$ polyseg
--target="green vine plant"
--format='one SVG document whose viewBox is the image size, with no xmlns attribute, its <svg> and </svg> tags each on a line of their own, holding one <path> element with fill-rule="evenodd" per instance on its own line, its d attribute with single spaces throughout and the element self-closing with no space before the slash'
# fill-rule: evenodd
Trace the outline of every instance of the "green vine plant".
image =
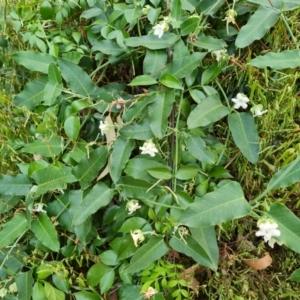
<svg viewBox="0 0 300 300">
<path fill-rule="evenodd" d="M 193 274 L 186 277 L 184 271 L 194 265 L 217 271 L 219 263 L 219 246 L 216 231 L 236 219 L 243 218 L 257 222 L 256 234 L 248 232 L 256 246 L 262 238 L 271 248 L 276 243 L 300 253 L 300 220 L 289 208 L 279 201 L 268 202 L 267 195 L 272 191 L 288 187 L 300 180 L 300 157 L 293 160 L 276 173 L 265 188 L 252 199 L 247 199 L 239 182 L 235 181 L 228 167 L 232 159 L 232 149 L 237 149 L 253 166 L 259 161 L 260 143 L 256 123 L 268 113 L 268 107 L 256 96 L 255 87 L 246 75 L 268 67 L 275 70 L 300 67 L 298 43 L 285 16 L 300 6 L 297 0 L 262 0 L 232 1 L 218 0 L 186 1 L 134 0 L 122 1 L 90 0 L 50 1 L 18 1 L 17 6 L 6 4 L 5 41 L 15 42 L 10 52 L 3 51 L 2 62 L 19 70 L 28 78 L 12 100 L 13 107 L 27 117 L 28 136 L 9 141 L 17 156 L 18 171 L 0 176 L 0 212 L 3 216 L 0 234 L 0 298 L 25 300 L 54 299 L 94 300 L 99 299 L 139 300 L 144 299 L 195 299 L 198 289 L 193 283 Z M 291 49 L 263 54 L 259 41 L 279 22 L 283 23 L 292 41 Z M 246 62 L 241 64 L 246 76 L 236 77 L 236 65 L 243 56 Z M 233 87 L 229 89 L 222 86 L 222 79 L 230 73 Z M 290 276 L 299 282 L 300 268 Z"/>
</svg>

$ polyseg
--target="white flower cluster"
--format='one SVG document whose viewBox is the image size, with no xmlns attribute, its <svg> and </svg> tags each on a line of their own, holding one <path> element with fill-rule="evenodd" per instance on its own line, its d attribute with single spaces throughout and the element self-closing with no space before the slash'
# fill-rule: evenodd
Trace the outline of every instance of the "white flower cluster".
<svg viewBox="0 0 300 300">
<path fill-rule="evenodd" d="M 101 135 L 104 135 L 105 133 L 105 131 L 109 130 L 109 124 L 105 123 L 107 122 L 100 121 L 99 128 L 101 132 Z"/>
<path fill-rule="evenodd" d="M 137 210 L 141 208 L 141 206 L 140 206 L 138 201 L 136 200 L 129 200 L 126 206 L 127 210 L 128 208 L 128 213 L 129 215 L 136 211 Z"/>
<path fill-rule="evenodd" d="M 154 26 L 153 25 L 153 30 L 154 30 L 153 34 L 159 36 L 157 37 L 161 38 L 164 32 L 168 30 L 168 26 L 166 22 L 161 22 L 163 23 L 157 24 Z"/>
<path fill-rule="evenodd" d="M 141 154 L 148 154 L 152 157 L 154 157 L 157 152 L 158 154 L 158 151 L 155 145 L 152 141 L 153 140 L 149 140 L 145 142 L 144 143 L 142 147 L 140 147 L 139 146 L 140 150 L 142 150 Z"/>
<path fill-rule="evenodd" d="M 235 109 L 239 109 L 241 107 L 244 109 L 246 109 L 248 105 L 249 99 L 246 95 L 242 93 L 238 93 L 236 96 L 236 98 L 232 98 L 231 101 L 235 103 L 234 106 Z"/>
<path fill-rule="evenodd" d="M 227 51 L 224 49 L 220 50 L 218 50 L 211 52 L 215 55 L 216 59 L 218 62 L 222 61 L 227 60 L 229 56 L 228 55 Z"/>
<path fill-rule="evenodd" d="M 238 93 L 235 98 L 232 98 L 231 101 L 235 103 L 234 106 L 235 109 L 239 109 L 241 107 L 245 110 L 248 106 L 249 99 L 246 95 L 242 93 Z M 252 111 L 253 117 L 259 117 L 266 113 L 269 110 L 263 110 L 263 107 L 260 103 L 259 105 L 255 105 L 250 109 L 251 113 Z"/>
<path fill-rule="evenodd" d="M 261 236 L 263 237 L 265 242 L 269 242 L 268 243 L 271 248 L 273 248 L 276 241 L 273 237 L 279 237 L 281 234 L 280 230 L 276 229 L 278 228 L 278 224 L 271 220 L 263 220 L 265 221 L 258 222 L 258 226 L 259 230 L 256 232 L 256 236 Z M 281 244 L 282 243 L 277 242 L 280 246 Z"/>
<path fill-rule="evenodd" d="M 143 292 L 144 296 L 143 294 L 144 299 L 151 299 L 151 297 L 155 295 L 158 291 L 152 287 L 150 286 L 146 292 Z"/>
</svg>

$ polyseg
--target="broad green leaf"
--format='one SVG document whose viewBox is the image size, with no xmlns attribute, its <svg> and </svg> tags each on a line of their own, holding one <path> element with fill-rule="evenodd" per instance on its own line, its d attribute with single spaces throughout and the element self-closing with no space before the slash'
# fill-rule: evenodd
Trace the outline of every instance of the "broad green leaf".
<svg viewBox="0 0 300 300">
<path fill-rule="evenodd" d="M 119 246 L 118 251 L 118 255 L 117 259 L 120 260 L 118 261 L 126 259 L 133 256 L 134 254 L 138 249 L 134 244 L 133 240 L 130 234 L 128 234 L 121 238 L 122 240 Z"/>
<path fill-rule="evenodd" d="M 151 176 L 157 179 L 168 180 L 172 178 L 173 177 L 172 172 L 170 168 L 166 166 L 166 167 L 153 168 L 145 170 L 151 175 Z"/>
<path fill-rule="evenodd" d="M 206 194 L 197 201 L 191 204 L 181 216 L 179 222 L 185 226 L 194 227 L 206 227 L 216 225 L 220 223 L 245 216 L 250 212 L 251 208 L 249 204 L 244 197 L 243 192 L 239 183 L 228 181 L 230 182 L 214 191 Z"/>
<path fill-rule="evenodd" d="M 45 295 L 47 300 L 65 300 L 65 294 L 61 291 L 55 288 L 47 282 L 44 282 L 44 287 Z"/>
<path fill-rule="evenodd" d="M 201 85 L 204 85 L 210 82 L 214 79 L 221 73 L 222 69 L 218 64 L 219 63 L 214 63 L 206 69 L 203 73 L 201 79 Z"/>
<path fill-rule="evenodd" d="M 212 15 L 216 13 L 225 2 L 225 0 L 202 0 L 199 6 L 199 7 L 201 11 L 204 15 Z"/>
<path fill-rule="evenodd" d="M 73 295 L 75 296 L 76 300 L 102 300 L 98 295 L 90 292 L 88 292 L 84 290 L 82 290 L 82 291 L 74 293 Z"/>
<path fill-rule="evenodd" d="M 53 265 L 52 265 L 49 263 L 45 263 L 38 266 L 35 272 L 36 276 L 36 277 L 38 280 L 42 280 L 48 278 L 53 272 Z"/>
<path fill-rule="evenodd" d="M 64 59 L 60 59 L 58 62 L 61 70 L 62 76 L 69 86 L 72 91 L 73 92 L 79 94 L 79 95 L 88 97 L 89 95 L 94 94 L 97 88 L 96 86 L 91 79 L 84 71 L 84 70 L 72 62 Z"/>
<path fill-rule="evenodd" d="M 235 143 L 242 153 L 250 162 L 254 164 L 258 161 L 259 153 L 259 139 L 257 130 L 255 124 L 254 119 L 251 113 L 243 113 L 233 112 L 228 117 L 228 124 L 233 137 Z"/>
<path fill-rule="evenodd" d="M 182 166 L 178 169 L 176 174 L 175 177 L 180 180 L 188 180 L 193 178 L 197 175 L 200 170 L 199 167 L 194 166 L 190 166 L 188 165 L 186 166 Z M 206 143 L 203 140 L 204 144 Z"/>
<path fill-rule="evenodd" d="M 170 74 L 167 73 L 163 74 L 163 75 L 159 81 L 161 84 L 169 88 L 174 89 L 178 89 L 183 90 L 182 83 L 174 76 Z"/>
<path fill-rule="evenodd" d="M 173 104 L 175 100 L 175 94 L 174 90 L 169 90 L 168 92 L 162 93 L 157 94 L 157 96 L 154 102 L 150 104 L 149 108 L 149 112 L 150 126 L 153 133 L 156 137 L 161 138 L 163 137 L 167 129 L 168 123 L 168 117 L 170 116 L 173 106 Z"/>
<path fill-rule="evenodd" d="M 225 41 L 221 39 L 217 39 L 211 36 L 208 36 L 201 38 L 194 42 L 192 44 L 197 47 L 200 48 L 206 49 L 210 51 L 224 49 L 226 46 L 226 42 L 223 42 Z"/>
<path fill-rule="evenodd" d="M 73 226 L 75 226 L 83 223 L 89 216 L 93 214 L 101 208 L 109 204 L 114 194 L 114 191 L 107 186 L 106 184 L 102 183 L 97 183 L 92 189 L 84 198 L 80 204 L 77 208 L 74 214 L 73 222 Z"/>
<path fill-rule="evenodd" d="M 181 36 L 185 36 L 189 34 L 194 32 L 199 25 L 200 19 L 198 16 L 194 16 L 196 17 L 191 17 L 184 21 L 180 26 L 181 31 L 180 32 Z"/>
<path fill-rule="evenodd" d="M 140 247 L 134 255 L 131 260 L 129 265 L 125 268 L 124 272 L 129 273 L 135 273 L 141 270 L 142 270 L 146 269 L 149 265 L 160 258 L 167 253 L 169 249 L 168 247 L 162 238 L 157 236 L 153 236 L 148 242 L 148 243 Z"/>
<path fill-rule="evenodd" d="M 137 19 L 141 17 L 143 13 L 142 10 L 144 9 L 141 7 L 137 7 L 130 9 L 126 9 L 124 12 L 124 16 L 126 20 L 130 25 L 132 27 L 137 23 Z"/>
<path fill-rule="evenodd" d="M 147 222 L 148 221 L 143 218 L 139 217 L 132 217 L 126 220 L 118 231 L 119 232 L 126 233 L 130 233 L 130 231 L 132 231 L 136 229 L 141 229 Z"/>
<path fill-rule="evenodd" d="M 57 232 L 53 224 L 49 218 L 46 213 L 41 212 L 38 219 L 33 221 L 31 226 L 31 230 L 32 230 L 36 237 L 42 244 L 50 249 L 55 252 L 58 252 L 60 247 Z"/>
<path fill-rule="evenodd" d="M 199 5 L 199 1 L 195 0 L 182 0 L 182 9 L 185 10 L 190 11 L 188 12 L 192 13 L 194 12 L 196 7 Z"/>
<path fill-rule="evenodd" d="M 211 269 L 216 270 L 218 266 L 219 254 L 219 250 L 215 231 L 214 226 L 210 226 L 212 227 L 198 228 L 193 228 L 191 227 L 189 228 L 191 232 L 192 236 L 201 246 L 209 257 L 211 264 Z"/>
<path fill-rule="evenodd" d="M 180 19 L 181 13 L 181 0 L 174 0 L 172 1 L 171 2 L 171 17 L 174 19 Z"/>
<path fill-rule="evenodd" d="M 93 287 L 100 283 L 102 276 L 111 270 L 111 267 L 109 267 L 101 263 L 97 263 L 90 267 L 87 273 L 87 281 L 89 285 Z"/>
<path fill-rule="evenodd" d="M 135 144 L 134 140 L 130 139 L 125 139 L 122 137 L 118 137 L 114 145 L 114 147 L 111 156 L 111 162 L 110 175 L 113 181 L 116 182 L 120 177 L 130 157 L 132 151 L 135 145 Z"/>
<path fill-rule="evenodd" d="M 44 104 L 50 106 L 54 104 L 57 98 L 61 93 L 62 91 L 63 85 L 61 84 L 50 82 L 48 82 L 45 87 L 44 92 L 44 99 L 43 97 Z"/>
<path fill-rule="evenodd" d="M 56 63 L 56 60 L 52 55 L 28 50 L 29 51 L 22 51 L 12 54 L 12 58 L 18 63 L 22 65 L 26 68 L 32 71 L 38 71 L 47 74 L 48 72 L 49 65 L 52 63 Z"/>
<path fill-rule="evenodd" d="M 147 49 L 147 50 L 143 63 L 143 74 L 152 76 L 157 77 L 157 76 L 165 66 L 167 62 L 167 54 L 165 50 L 153 50 Z"/>
<path fill-rule="evenodd" d="M 123 116 L 123 120 L 126 122 L 130 122 L 131 121 L 135 118 L 139 118 L 140 119 L 147 114 L 147 106 L 153 102 L 157 97 L 156 93 L 152 93 L 154 94 L 150 94 L 149 96 L 141 97 L 138 102 L 134 104 L 134 105 L 124 112 Z"/>
<path fill-rule="evenodd" d="M 190 55 L 185 57 L 176 59 L 172 61 L 170 65 L 164 70 L 164 73 L 168 73 L 174 76 L 179 79 L 183 78 L 187 76 L 195 69 L 199 66 L 200 66 L 201 60 L 205 57 L 206 53 L 195 52 Z"/>
<path fill-rule="evenodd" d="M 157 84 L 157 82 L 152 76 L 148 75 L 141 75 L 136 77 L 127 85 L 132 86 L 145 86 L 150 85 Z"/>
<path fill-rule="evenodd" d="M 267 0 L 247 0 L 247 2 L 255 3 L 255 4 L 264 6 L 266 7 L 280 9 L 282 5 L 285 0 Z M 290 0 L 287 0 L 287 2 L 290 2 Z M 297 1 L 299 0 L 294 0 Z"/>
<path fill-rule="evenodd" d="M 298 269 L 296 270 L 292 273 L 288 279 L 298 282 L 300 282 L 300 269 Z"/>
<path fill-rule="evenodd" d="M 72 175 L 70 167 L 63 166 L 58 167 L 54 166 L 50 166 L 43 169 L 37 171 L 33 173 L 33 177 L 37 184 L 37 188 L 35 192 L 35 196 L 38 196 L 46 193 L 49 191 L 53 191 L 59 189 L 66 189 L 67 183 L 77 182 L 77 179 Z"/>
<path fill-rule="evenodd" d="M 124 170 L 125 173 L 136 179 L 141 179 L 151 183 L 152 182 L 153 183 L 157 181 L 152 176 L 148 174 L 147 170 L 155 168 L 167 168 L 167 166 L 159 162 L 149 159 L 137 157 L 135 157 L 129 161 Z"/>
<path fill-rule="evenodd" d="M 90 154 L 81 160 L 79 164 L 74 168 L 72 172 L 74 175 L 79 181 L 82 189 L 87 189 L 92 181 L 93 180 L 97 177 L 100 170 L 105 164 L 108 156 L 108 152 L 107 148 L 108 147 L 103 146 L 99 147 Z"/>
<path fill-rule="evenodd" d="M 22 152 L 40 155 L 43 157 L 54 157 L 60 154 L 63 150 L 64 144 L 62 138 L 57 136 L 52 136 L 50 139 L 46 138 L 40 140 L 36 140 L 31 143 L 27 144 L 23 147 Z"/>
<path fill-rule="evenodd" d="M 59 70 L 57 66 L 55 65 L 57 64 L 52 63 L 49 65 L 48 72 L 48 78 L 50 82 L 57 83 L 59 84 L 62 83 L 62 78 Z"/>
<path fill-rule="evenodd" d="M 27 220 L 24 215 L 20 214 L 17 214 L 13 216 L 13 218 L 6 222 L 0 232 L 0 249 L 1 249 L 12 244 L 16 238 L 17 238 L 21 237 L 24 233 L 27 227 Z"/>
<path fill-rule="evenodd" d="M 21 174 L 17 174 L 16 176 L 9 175 L 5 175 L 1 177 L 0 178 L 0 194 L 5 195 L 18 195 L 23 196 L 21 195 L 26 195 L 30 189 L 32 185 L 32 182 L 30 178 L 25 175 Z"/>
<path fill-rule="evenodd" d="M 148 140 L 150 139 L 154 136 L 150 127 L 150 122 L 148 118 L 138 122 L 134 122 L 129 125 L 124 126 L 121 128 L 119 132 L 122 137 L 129 139 L 144 140 Z"/>
<path fill-rule="evenodd" d="M 32 300 L 43 300 L 45 299 L 45 295 L 44 288 L 40 282 L 36 281 L 33 287 L 32 294 Z"/>
<path fill-rule="evenodd" d="M 180 39 L 175 43 L 173 53 L 173 60 L 176 60 L 181 59 L 185 57 L 189 57 L 190 55 L 190 53 L 185 43 L 184 43 L 182 39 Z"/>
<path fill-rule="evenodd" d="M 49 64 L 48 75 L 49 82 L 46 84 L 44 92 L 44 104 L 49 106 L 53 104 L 58 96 L 61 94 L 63 86 L 61 77 L 60 72 L 57 66 L 53 63 Z"/>
<path fill-rule="evenodd" d="M 126 300 L 143 300 L 145 299 L 141 293 L 141 288 L 140 286 L 132 285 L 125 285 L 121 290 L 121 298 L 119 299 Z"/>
<path fill-rule="evenodd" d="M 75 233 L 77 238 L 78 238 L 81 245 L 86 246 L 87 242 L 87 237 L 91 230 L 92 226 L 91 218 L 88 217 L 84 222 L 78 225 L 73 227 L 74 229 L 74 233 Z"/>
<path fill-rule="evenodd" d="M 115 266 L 119 264 L 119 262 L 117 258 L 117 251 L 111 250 L 107 250 L 103 252 L 99 255 L 100 260 L 104 262 L 106 263 L 104 264 L 111 266 Z"/>
<path fill-rule="evenodd" d="M 221 119 L 225 116 L 229 114 L 229 109 L 223 105 L 219 99 L 219 97 L 217 94 L 213 94 L 202 101 L 196 107 L 190 114 L 187 120 L 187 124 L 189 129 L 192 129 L 200 126 L 203 127 L 208 125 Z"/>
<path fill-rule="evenodd" d="M 176 235 L 173 235 L 170 241 L 170 245 L 173 249 L 190 257 L 196 262 L 202 265 L 210 268 L 216 271 L 216 267 L 210 259 L 210 258 L 205 251 L 193 237 L 189 235 L 185 236 L 181 238 Z"/>
<path fill-rule="evenodd" d="M 158 36 L 154 35 L 150 35 L 138 37 L 131 37 L 124 40 L 125 44 L 130 47 L 137 47 L 142 46 L 152 50 L 165 49 L 172 46 L 180 37 L 178 35 L 171 33 L 164 33 L 162 37 L 160 39 Z"/>
<path fill-rule="evenodd" d="M 157 8 L 154 8 L 150 6 L 147 12 L 147 17 L 151 24 L 154 25 L 156 22 L 161 12 L 161 7 Z"/>
<path fill-rule="evenodd" d="M 119 185 L 121 187 L 121 191 L 120 195 L 123 197 L 128 198 L 134 198 L 139 199 L 146 200 L 160 194 L 162 194 L 163 190 L 162 187 L 158 186 L 154 186 L 146 181 L 132 178 L 133 177 L 128 176 L 120 178 L 122 179 Z"/>
<path fill-rule="evenodd" d="M 259 56 L 253 59 L 249 62 L 249 65 L 256 67 L 261 68 L 271 67 L 273 69 L 277 69 L 296 68 L 300 66 L 300 58 L 299 51 L 297 50 L 286 50 L 279 53 L 276 53 L 270 52 L 263 56 Z"/>
<path fill-rule="evenodd" d="M 44 91 L 46 84 L 48 81 L 47 76 L 43 76 L 26 84 L 24 89 L 18 94 L 13 98 L 13 104 L 18 105 L 16 106 L 22 107 L 24 106 L 30 110 L 32 110 L 41 103 L 43 99 Z"/>
<path fill-rule="evenodd" d="M 8 195 L 3 195 L 3 192 L 1 196 L 0 194 L 0 214 L 2 214 L 9 211 L 14 208 L 15 205 L 18 204 L 21 199 L 21 197 L 20 196 Z M 0 179 L 0 190 L 1 188 L 1 177 Z M 0 193 L 1 195 L 1 191 Z"/>
<path fill-rule="evenodd" d="M 118 43 L 112 40 L 103 40 L 101 41 L 95 41 L 92 48 L 92 51 L 99 51 L 107 55 L 118 56 L 124 53 L 124 49 L 121 48 L 118 44 Z"/>
<path fill-rule="evenodd" d="M 243 26 L 239 32 L 235 42 L 236 47 L 241 48 L 247 47 L 249 45 L 254 41 L 262 38 L 265 34 L 267 30 L 268 30 L 276 23 L 280 16 L 280 12 L 263 6 L 260 6 L 255 13 L 251 16 L 246 25 Z"/>
<path fill-rule="evenodd" d="M 276 238 L 277 239 L 284 244 L 289 248 L 295 252 L 300 253 L 300 234 L 299 230 L 300 226 L 300 221 L 297 217 L 292 211 L 282 204 L 278 203 L 271 204 L 270 210 L 266 212 L 267 217 L 271 218 L 273 220 L 278 224 L 278 228 L 281 233 L 280 237 Z"/>
<path fill-rule="evenodd" d="M 32 293 L 33 279 L 32 275 L 33 271 L 33 269 L 32 269 L 27 272 L 23 273 L 23 272 L 18 274 L 15 279 L 18 291 L 18 300 L 31 300 Z"/>
<path fill-rule="evenodd" d="M 100 287 L 101 293 L 107 293 L 112 286 L 114 282 L 115 277 L 115 273 L 114 269 L 111 269 L 111 270 L 103 275 L 100 280 Z"/>
<path fill-rule="evenodd" d="M 269 183 L 267 187 L 268 192 L 269 191 L 273 189 L 281 188 L 286 187 L 290 185 L 299 181 L 300 181 L 300 156 L 298 156 L 298 158 L 287 165 L 283 168 L 278 171 L 272 178 Z"/>
<path fill-rule="evenodd" d="M 214 156 L 213 154 L 208 147 L 207 147 L 205 142 L 201 137 L 185 133 L 184 134 L 183 136 L 185 144 L 189 152 L 196 158 L 201 162 L 212 164 L 215 162 Z"/>
<path fill-rule="evenodd" d="M 52 276 L 52 280 L 55 286 L 60 290 L 66 293 L 69 293 L 70 289 L 70 285 L 68 279 L 63 273 L 63 271 L 62 271 L 58 274 L 60 275 L 54 274 Z"/>
<path fill-rule="evenodd" d="M 79 134 L 80 130 L 80 120 L 78 116 L 70 116 L 65 120 L 64 125 L 64 129 L 66 134 L 71 140 L 75 141 L 77 138 Z"/>
</svg>

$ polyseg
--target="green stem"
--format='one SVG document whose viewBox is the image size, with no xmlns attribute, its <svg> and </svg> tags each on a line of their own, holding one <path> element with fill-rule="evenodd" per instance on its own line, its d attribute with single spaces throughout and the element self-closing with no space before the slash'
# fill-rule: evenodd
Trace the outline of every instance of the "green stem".
<svg viewBox="0 0 300 300">
<path fill-rule="evenodd" d="M 185 208 L 173 206 L 165 204 L 158 203 L 154 201 L 148 200 L 149 199 L 143 201 L 154 205 L 161 206 L 163 207 L 176 209 L 181 210 L 185 210 Z"/>
<path fill-rule="evenodd" d="M 294 44 L 295 44 L 296 48 L 299 49 L 299 47 L 297 43 L 297 39 L 294 35 L 285 17 L 283 13 L 281 13 L 281 18 L 285 25 L 292 39 Z"/>
<path fill-rule="evenodd" d="M 178 111 L 177 114 L 176 122 L 174 130 L 175 136 L 175 154 L 173 166 L 173 173 L 174 177 L 173 182 L 173 189 L 174 193 L 176 192 L 176 188 L 177 180 L 175 176 L 176 172 L 177 174 L 178 162 L 178 146 L 179 148 L 178 135 L 179 131 L 178 130 L 178 125 L 180 120 L 180 116 L 182 107 L 183 94 L 181 94 Z"/>
<path fill-rule="evenodd" d="M 13 244 L 5 257 L 2 262 L 0 266 L 0 270 L 2 270 L 3 267 L 12 251 L 17 245 L 20 240 L 27 231 L 29 229 L 27 228 L 17 239 L 14 244 Z"/>
<path fill-rule="evenodd" d="M 225 144 L 223 149 L 216 164 L 217 165 L 219 165 L 220 162 L 227 148 L 227 147 L 229 140 L 230 134 L 230 130 L 228 130 L 227 133 Z"/>
<path fill-rule="evenodd" d="M 231 109 L 228 98 L 221 85 L 217 79 L 215 79 L 215 81 L 219 88 L 222 94 L 226 101 L 228 108 Z"/>
</svg>

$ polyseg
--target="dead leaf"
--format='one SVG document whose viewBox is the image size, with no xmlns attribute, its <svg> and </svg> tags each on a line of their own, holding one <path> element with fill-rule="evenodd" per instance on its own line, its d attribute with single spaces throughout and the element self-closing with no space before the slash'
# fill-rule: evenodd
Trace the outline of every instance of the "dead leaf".
<svg viewBox="0 0 300 300">
<path fill-rule="evenodd" d="M 251 268 L 255 270 L 262 270 L 266 268 L 271 265 L 272 261 L 271 255 L 267 254 L 262 258 L 258 259 L 243 259 L 243 262 Z"/>
<path fill-rule="evenodd" d="M 109 146 L 116 141 L 116 135 L 114 125 L 112 120 L 109 114 L 105 119 L 105 123 L 109 125 L 110 127 L 109 129 L 104 131 L 104 135 L 105 134 L 108 146 Z"/>
<path fill-rule="evenodd" d="M 189 283 L 189 287 L 195 291 L 196 292 L 198 292 L 200 287 L 200 282 L 193 277 L 196 274 L 200 272 L 201 266 L 197 264 L 190 267 L 183 272 L 180 273 L 180 278 L 188 282 Z"/>
</svg>

